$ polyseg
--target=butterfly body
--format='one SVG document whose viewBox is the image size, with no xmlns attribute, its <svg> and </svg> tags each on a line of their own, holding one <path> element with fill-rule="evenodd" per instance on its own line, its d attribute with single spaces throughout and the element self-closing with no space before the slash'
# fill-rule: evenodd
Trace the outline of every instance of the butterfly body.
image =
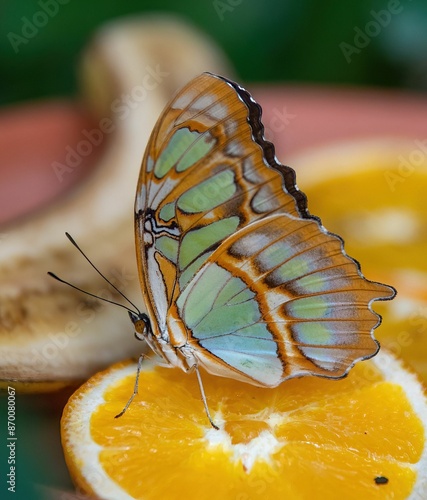
<svg viewBox="0 0 427 500">
<path fill-rule="evenodd" d="M 273 145 L 264 139 L 260 108 L 245 90 L 234 83 L 211 74 L 203 74 L 192 81 L 173 99 L 156 124 L 145 153 L 138 183 L 135 207 L 136 248 L 141 283 L 151 327 L 141 324 L 135 330 L 170 364 L 188 371 L 202 366 L 215 375 L 234 378 L 259 386 L 273 387 L 292 377 L 310 375 L 338 378 L 344 376 L 355 362 L 375 355 L 379 346 L 372 333 L 380 319 L 371 309 L 372 301 L 393 298 L 393 288 L 366 280 L 361 273 L 358 264 L 344 253 L 342 240 L 325 229 L 317 218 L 308 213 L 305 195 L 296 187 L 294 170 L 277 163 Z"/>
</svg>

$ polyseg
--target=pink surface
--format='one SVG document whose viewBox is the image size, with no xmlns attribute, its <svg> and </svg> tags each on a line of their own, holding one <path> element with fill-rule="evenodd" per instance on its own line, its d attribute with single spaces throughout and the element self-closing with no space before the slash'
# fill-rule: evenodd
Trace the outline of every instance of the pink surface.
<svg viewBox="0 0 427 500">
<path fill-rule="evenodd" d="M 369 138 L 392 135 L 404 138 L 427 140 L 427 96 L 380 90 L 340 89 L 304 86 L 294 87 L 281 86 L 275 87 L 248 85 L 254 96 L 262 105 L 267 137 L 274 140 L 278 157 L 284 164 L 289 155 L 305 149 L 346 139 Z M 97 162 L 98 155 L 102 153 L 101 148 L 94 148 L 94 152 L 81 163 L 70 176 L 65 175 L 60 182 L 52 167 L 53 161 L 63 162 L 66 154 L 66 147 L 76 145 L 82 137 L 82 130 L 92 125 L 76 103 L 69 101 L 48 101 L 6 108 L 0 112 L 0 225 L 34 210 L 70 189 L 72 184 L 80 181 Z"/>
<path fill-rule="evenodd" d="M 64 162 L 67 146 L 76 145 L 81 138 L 81 130 L 90 127 L 91 123 L 86 115 L 75 103 L 66 101 L 46 101 L 6 108 L 0 111 L 0 225 L 12 219 L 26 214 L 39 207 L 67 190 L 87 173 L 89 167 L 96 163 L 96 157 L 101 151 L 97 148 L 75 168 L 75 175 L 65 175 L 59 180 L 52 166 L 53 162 Z"/>
<path fill-rule="evenodd" d="M 274 139 L 277 155 L 282 162 L 286 163 L 286 156 L 308 148 L 342 140 L 393 136 L 412 139 L 427 140 L 427 95 L 405 93 L 396 91 L 302 86 L 298 87 L 263 87 L 253 90 L 254 97 L 263 105 L 263 115 L 266 128 L 270 128 Z M 279 118 L 288 115 L 288 120 Z"/>
</svg>

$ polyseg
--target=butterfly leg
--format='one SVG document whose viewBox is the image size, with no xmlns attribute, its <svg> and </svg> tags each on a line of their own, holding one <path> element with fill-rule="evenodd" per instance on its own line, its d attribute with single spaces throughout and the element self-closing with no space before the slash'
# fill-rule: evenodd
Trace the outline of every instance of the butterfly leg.
<svg viewBox="0 0 427 500">
<path fill-rule="evenodd" d="M 210 423 L 214 429 L 219 430 L 219 427 L 214 423 L 209 411 L 202 381 L 200 373 L 198 367 L 197 362 L 194 366 L 197 376 L 200 390 L 202 399 L 204 405 L 205 411 Z"/>
<path fill-rule="evenodd" d="M 202 380 L 199 370 L 197 360 L 194 355 L 193 350 L 190 346 L 186 345 L 182 345 L 180 346 L 176 346 L 177 351 L 181 354 L 184 359 L 184 366 L 182 366 L 187 373 L 191 373 L 194 369 L 196 372 L 201 396 L 205 410 L 207 416 L 210 423 L 214 429 L 219 430 L 219 427 L 214 423 L 209 410 L 206 398 Z"/>
<path fill-rule="evenodd" d="M 145 356 L 144 354 L 141 354 L 138 360 L 137 370 L 136 375 L 133 393 L 129 399 L 121 412 L 114 417 L 116 418 L 120 418 L 127 410 L 131 404 L 134 398 L 138 393 L 138 388 L 139 378 L 143 360 L 144 360 Z"/>
</svg>

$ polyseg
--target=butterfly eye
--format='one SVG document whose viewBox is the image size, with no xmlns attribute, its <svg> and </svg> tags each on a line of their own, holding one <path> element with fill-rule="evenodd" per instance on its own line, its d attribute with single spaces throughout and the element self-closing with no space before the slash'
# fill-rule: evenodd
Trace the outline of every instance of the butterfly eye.
<svg viewBox="0 0 427 500">
<path fill-rule="evenodd" d="M 144 340 L 145 338 L 145 327 L 139 323 L 142 323 L 140 322 L 134 324 L 135 326 L 135 330 L 134 335 L 137 340 Z"/>
<path fill-rule="evenodd" d="M 131 320 L 134 325 L 135 331 L 135 337 L 139 340 L 144 340 L 147 335 L 151 330 L 151 326 L 150 321 L 147 315 L 143 313 L 139 314 L 136 314 L 129 310 L 129 316 Z"/>
</svg>

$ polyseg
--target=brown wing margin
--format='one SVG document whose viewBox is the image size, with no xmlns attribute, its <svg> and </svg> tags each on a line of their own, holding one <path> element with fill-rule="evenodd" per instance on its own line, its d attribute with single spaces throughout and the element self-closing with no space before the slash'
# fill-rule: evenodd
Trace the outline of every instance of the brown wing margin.
<svg viewBox="0 0 427 500">
<path fill-rule="evenodd" d="M 253 98 L 249 92 L 235 82 L 224 77 L 207 73 L 222 80 L 233 88 L 248 109 L 249 115 L 248 122 L 252 130 L 252 134 L 255 141 L 262 149 L 265 158 L 269 166 L 280 173 L 282 175 L 286 191 L 295 199 L 299 213 L 302 218 L 307 218 L 319 220 L 317 217 L 310 214 L 307 207 L 307 196 L 300 190 L 296 184 L 296 173 L 291 167 L 283 165 L 277 161 L 274 144 L 266 140 L 264 136 L 264 126 L 261 120 L 262 116 L 262 108 Z"/>
</svg>

